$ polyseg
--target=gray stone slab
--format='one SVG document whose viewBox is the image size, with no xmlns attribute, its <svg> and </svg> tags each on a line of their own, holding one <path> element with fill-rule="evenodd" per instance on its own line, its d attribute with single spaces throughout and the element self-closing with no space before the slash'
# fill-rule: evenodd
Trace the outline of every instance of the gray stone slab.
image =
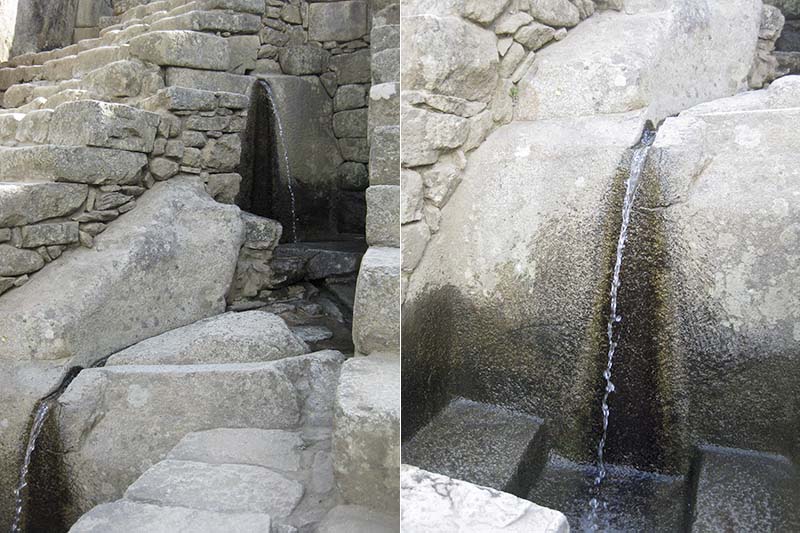
<svg viewBox="0 0 800 533">
<path fill-rule="evenodd" d="M 73 212 L 81 206 L 86 198 L 88 187 L 82 184 L 52 183 L 0 183 L 0 227 L 6 227 L 19 226 L 36 223 L 46 219 L 64 216 Z"/>
<path fill-rule="evenodd" d="M 131 485 L 125 492 L 125 499 L 149 503 L 156 502 L 160 504 L 229 513 L 247 512 L 268 514 L 274 518 L 285 518 L 295 509 L 303 494 L 303 488 L 301 484 L 263 467 L 246 465 L 230 464 L 215 465 L 190 461 L 164 460 L 153 466 Z"/>
<path fill-rule="evenodd" d="M 175 507 L 121 500 L 111 503 L 99 505 L 87 513 L 70 529 L 68 533 L 229 533 L 233 531 L 240 533 L 271 533 L 271 519 L 269 515 L 261 513 L 223 513 L 179 507 Z"/>
<path fill-rule="evenodd" d="M 292 332 L 281 318 L 270 313 L 256 310 L 239 313 L 227 313 L 188 325 L 145 340 L 114 355 L 108 361 L 108 365 L 174 364 L 178 365 L 212 363 L 240 363 L 268 361 L 299 355 L 308 351 L 307 345 Z"/>
<path fill-rule="evenodd" d="M 144 154 L 114 149 L 72 146 L 41 145 L 11 148 L 0 147 L 0 174 L 2 181 L 62 181 L 93 184 L 138 184 L 141 177 L 141 171 L 147 163 L 147 158 Z"/>
<path fill-rule="evenodd" d="M 300 454 L 304 445 L 299 433 L 282 430 L 268 430 L 253 428 L 227 429 L 222 428 L 187 434 L 167 455 L 167 459 L 201 462 L 211 464 L 240 464 L 258 466 L 290 472 L 296 472 L 300 467 Z"/>
</svg>

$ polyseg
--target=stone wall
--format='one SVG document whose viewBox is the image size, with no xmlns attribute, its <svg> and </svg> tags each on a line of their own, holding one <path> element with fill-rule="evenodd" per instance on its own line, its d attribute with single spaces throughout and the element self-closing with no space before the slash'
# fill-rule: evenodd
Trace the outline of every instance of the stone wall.
<svg viewBox="0 0 800 533">
<path fill-rule="evenodd" d="M 243 138 L 246 129 L 251 92 L 256 76 L 267 78 L 283 75 L 319 86 L 331 110 L 316 118 L 332 138 L 333 168 L 325 170 L 334 190 L 338 172 L 340 190 L 363 196 L 367 180 L 368 149 L 366 145 L 367 95 L 370 82 L 366 3 L 359 0 L 319 4 L 241 0 L 207 0 L 186 5 L 185 0 L 166 0 L 139 6 L 119 16 L 116 25 L 101 29 L 100 36 L 53 51 L 18 55 L 0 68 L 0 89 L 6 109 L 0 109 L 0 201 L 9 215 L 0 220 L 0 294 L 24 283 L 30 275 L 72 246 L 89 246 L 110 221 L 135 207 L 135 198 L 158 181 L 185 174 L 200 175 L 212 197 L 231 204 L 239 194 Z M 64 183 L 26 183 L 34 179 Z M 305 124 L 294 124 L 296 130 L 309 129 Z"/>
<path fill-rule="evenodd" d="M 532 67 L 537 50 L 566 37 L 568 31 L 595 12 L 595 3 L 590 0 L 522 0 L 502 1 L 461 0 L 430 2 L 409 1 L 403 12 L 403 74 L 402 113 L 404 129 L 401 214 L 403 247 L 402 266 L 404 284 L 410 277 L 424 254 L 429 240 L 439 229 L 441 211 L 459 184 L 469 156 L 495 128 L 512 121 L 518 93 L 517 84 Z"/>
</svg>

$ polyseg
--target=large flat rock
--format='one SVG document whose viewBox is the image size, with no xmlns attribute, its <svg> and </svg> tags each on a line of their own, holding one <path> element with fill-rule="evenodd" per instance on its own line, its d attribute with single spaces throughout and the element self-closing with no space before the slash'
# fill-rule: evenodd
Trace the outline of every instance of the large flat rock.
<svg viewBox="0 0 800 533">
<path fill-rule="evenodd" d="M 218 465 L 191 461 L 163 460 L 149 469 L 126 490 L 125 499 L 147 503 L 156 502 L 163 505 L 230 513 L 264 513 L 276 518 L 286 518 L 299 503 L 303 493 L 303 485 L 268 469 L 254 465 L 222 464 Z"/>
<path fill-rule="evenodd" d="M 731 95 L 746 88 L 746 79 L 755 53 L 761 17 L 761 2 L 757 0 L 741 0 L 697 4 L 696 0 L 668 0 L 663 2 L 633 2 L 623 11 L 602 11 L 585 20 L 562 40 L 539 51 L 533 66 L 519 84 L 519 94 L 516 115 L 521 120 L 627 112 L 646 107 L 648 117 L 656 123 L 665 117 L 701 102 Z"/>
<path fill-rule="evenodd" d="M 351 358 L 343 366 L 336 396 L 335 419 L 333 441 L 333 456 L 336 482 L 346 503 L 366 506 L 383 513 L 398 514 L 398 470 L 400 462 L 400 359 L 395 353 Z"/>
<path fill-rule="evenodd" d="M 130 41 L 130 54 L 145 61 L 163 66 L 172 66 L 194 68 L 208 70 L 226 70 L 230 63 L 230 46 L 226 40 L 214 35 L 192 31 L 174 30 L 176 31 L 154 31 L 136 37 Z"/>
<path fill-rule="evenodd" d="M 107 365 L 156 365 L 173 364 L 177 365 L 211 363 L 242 363 L 268 361 L 299 355 L 308 351 L 307 345 L 292 332 L 281 318 L 273 314 L 256 310 L 240 313 L 228 313 L 207 319 L 152 337 L 113 355 L 108 361 Z"/>
<path fill-rule="evenodd" d="M 339 352 L 318 352 L 273 362 L 217 365 L 113 366 L 83 371 L 60 398 L 56 421 L 64 450 L 63 461 L 66 476 L 71 482 L 69 489 L 70 502 L 65 504 L 65 515 L 76 519 L 95 505 L 119 498 L 130 484 L 151 466 L 164 458 L 189 433 L 219 428 L 252 428 L 266 430 L 295 430 L 304 425 L 332 425 L 333 400 L 342 357 Z"/>
<path fill-rule="evenodd" d="M 433 533 L 445 531 L 469 531 L 478 533 L 501 532 L 528 533 L 532 532 L 553 533 L 568 533 L 570 529 L 566 518 L 559 512 L 493 489 L 454 479 L 404 464 L 401 469 L 401 530 L 423 533 Z"/>
<path fill-rule="evenodd" d="M 190 179 L 176 179 L 156 185 L 138 200 L 136 209 L 117 220 L 96 239 L 94 248 L 69 251 L 60 260 L 48 265 L 24 286 L 0 298 L 0 335 L 8 340 L 0 348 L 0 359 L 52 359 L 71 358 L 76 365 L 94 361 L 139 341 L 221 312 L 225 309 L 225 296 L 232 278 L 243 234 L 238 208 L 216 203 L 207 195 L 201 182 Z"/>
<path fill-rule="evenodd" d="M 261 513 L 225 513 L 136 502 L 124 500 L 114 502 L 97 506 L 85 515 L 70 529 L 70 533 L 229 533 L 233 531 L 240 533 L 271 533 L 271 516 Z"/>
</svg>

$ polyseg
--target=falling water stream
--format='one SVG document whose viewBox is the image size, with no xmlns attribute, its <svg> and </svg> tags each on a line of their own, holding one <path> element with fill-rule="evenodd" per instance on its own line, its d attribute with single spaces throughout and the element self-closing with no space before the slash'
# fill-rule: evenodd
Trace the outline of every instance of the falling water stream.
<svg viewBox="0 0 800 533">
<path fill-rule="evenodd" d="M 271 104 L 275 119 L 283 157 L 285 165 L 287 178 L 287 186 L 290 198 L 290 205 L 292 221 L 292 236 L 293 242 L 297 243 L 296 203 L 293 185 L 293 178 L 291 170 L 286 140 L 280 116 L 276 106 L 276 101 L 271 86 L 266 81 L 262 80 L 260 82 L 265 89 Z"/>
<path fill-rule="evenodd" d="M 641 140 L 634 150 L 631 160 L 629 176 L 626 182 L 626 190 L 623 203 L 621 227 L 617 243 L 615 264 L 613 272 L 610 294 L 611 299 L 606 332 L 608 341 L 607 364 L 603 374 L 606 384 L 601 406 L 602 416 L 602 434 L 597 447 L 597 472 L 593 482 L 595 495 L 590 502 L 592 523 L 596 527 L 589 527 L 593 530 L 597 530 L 597 511 L 604 505 L 599 496 L 600 487 L 607 473 L 604 457 L 605 446 L 607 437 L 610 412 L 608 401 L 610 394 L 614 392 L 615 387 L 611 379 L 614 357 L 618 343 L 618 326 L 623 317 L 618 313 L 618 293 L 621 282 L 620 275 L 625 245 L 627 240 L 630 218 L 640 178 L 651 146 L 655 138 L 655 130 L 647 129 L 643 133 Z"/>
</svg>

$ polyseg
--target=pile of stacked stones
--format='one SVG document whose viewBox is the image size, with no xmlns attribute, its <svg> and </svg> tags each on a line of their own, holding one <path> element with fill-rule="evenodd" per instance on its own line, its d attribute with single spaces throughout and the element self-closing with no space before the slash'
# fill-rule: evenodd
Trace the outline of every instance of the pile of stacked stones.
<svg viewBox="0 0 800 533">
<path fill-rule="evenodd" d="M 411 52 L 403 56 L 403 77 L 402 110 L 404 130 L 401 213 L 403 248 L 402 267 L 404 280 L 409 277 L 421 259 L 431 236 L 438 231 L 442 210 L 460 182 L 467 162 L 466 155 L 478 147 L 494 128 L 512 122 L 517 91 L 516 85 L 533 66 L 537 50 L 566 36 L 568 31 L 593 14 L 597 8 L 622 8 L 619 2 L 583 0 L 526 0 L 496 1 L 466 0 L 454 8 L 438 2 L 426 7 L 426 12 L 404 14 L 403 48 Z M 415 40 L 432 38 L 438 42 L 424 44 Z M 452 52 L 445 57 L 437 51 L 443 49 Z M 452 41 L 463 43 L 456 49 L 451 46 Z M 422 66 L 436 63 L 436 70 Z"/>
</svg>

